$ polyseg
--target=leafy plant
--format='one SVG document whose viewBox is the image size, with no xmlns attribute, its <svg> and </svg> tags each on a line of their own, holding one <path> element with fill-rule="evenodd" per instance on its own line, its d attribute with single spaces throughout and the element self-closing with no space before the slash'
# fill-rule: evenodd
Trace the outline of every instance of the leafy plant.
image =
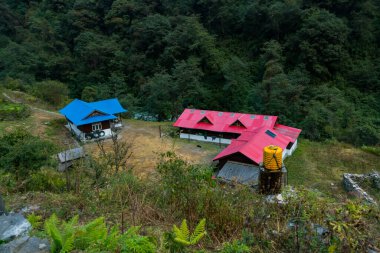
<svg viewBox="0 0 380 253">
<path fill-rule="evenodd" d="M 49 238 L 51 243 L 51 253 L 63 253 L 70 252 L 73 250 L 80 250 L 86 252 L 91 252 L 95 253 L 102 252 L 141 253 L 152 253 L 156 251 L 156 245 L 149 237 L 139 235 L 138 231 L 141 227 L 131 227 L 123 234 L 121 234 L 119 229 L 115 226 L 111 228 L 109 234 L 105 221 L 103 217 L 100 217 L 82 226 L 78 225 L 78 216 L 73 217 L 69 222 L 59 221 L 54 213 L 45 223 L 45 231 Z M 35 216 L 31 218 L 35 220 Z"/>
<path fill-rule="evenodd" d="M 42 216 L 34 214 L 35 213 L 32 213 L 27 216 L 27 219 L 30 223 L 33 229 L 40 229 L 43 223 L 42 222 Z"/>
<path fill-rule="evenodd" d="M 121 240 L 121 246 L 122 252 L 129 253 L 152 253 L 156 251 L 156 247 L 154 243 L 148 238 L 150 237 L 142 236 L 138 235 L 137 231 L 141 228 L 137 226 L 134 226 L 130 228 L 121 236 L 120 242 Z"/>
<path fill-rule="evenodd" d="M 197 244 L 206 234 L 205 226 L 206 224 L 206 219 L 202 219 L 198 224 L 194 230 L 193 233 L 190 234 L 186 219 L 184 219 L 181 224 L 180 228 L 179 228 L 175 225 L 173 225 L 173 231 L 175 235 L 175 236 L 174 240 L 180 244 L 185 245 L 183 246 L 188 246 Z"/>
<path fill-rule="evenodd" d="M 104 217 L 100 217 L 96 219 L 85 225 L 78 228 L 75 234 L 75 238 L 74 245 L 75 249 L 85 250 L 91 246 L 91 245 L 95 245 L 105 240 L 107 236 L 108 231 L 104 220 Z"/>
<path fill-rule="evenodd" d="M 70 221 L 66 222 L 64 221 L 60 222 L 54 213 L 45 223 L 45 230 L 50 239 L 51 247 L 51 253 L 66 253 L 71 251 L 74 247 L 75 233 L 76 229 L 75 227 L 78 222 L 78 216 L 74 216 Z"/>
<path fill-rule="evenodd" d="M 246 245 L 236 240 L 235 240 L 231 243 L 226 243 L 221 251 L 221 253 L 246 253 L 250 252 L 250 248 Z"/>
</svg>

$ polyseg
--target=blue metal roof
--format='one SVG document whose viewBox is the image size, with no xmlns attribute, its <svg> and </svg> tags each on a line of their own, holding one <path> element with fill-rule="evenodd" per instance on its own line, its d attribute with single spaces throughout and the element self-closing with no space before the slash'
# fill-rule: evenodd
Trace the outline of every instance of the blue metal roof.
<svg viewBox="0 0 380 253">
<path fill-rule="evenodd" d="M 115 97 L 114 99 L 110 99 L 94 102 L 88 103 L 78 99 L 74 100 L 62 109 L 59 112 L 67 118 L 77 126 L 108 120 L 114 119 L 118 118 L 112 114 L 122 113 L 127 111 L 120 104 L 118 100 Z M 89 117 L 93 112 L 97 112 L 100 114 L 93 116 Z"/>
</svg>

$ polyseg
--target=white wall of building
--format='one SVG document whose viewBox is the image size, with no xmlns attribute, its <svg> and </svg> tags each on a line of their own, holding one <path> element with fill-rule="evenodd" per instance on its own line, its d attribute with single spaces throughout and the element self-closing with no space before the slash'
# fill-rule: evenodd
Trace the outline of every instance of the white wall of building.
<svg viewBox="0 0 380 253">
<path fill-rule="evenodd" d="M 226 144 L 230 144 L 232 142 L 230 141 L 232 140 L 223 138 L 215 137 L 211 137 L 207 136 L 190 134 L 184 133 L 180 133 L 180 138 L 185 139 L 195 140 L 200 141 L 216 143 Z"/>
<path fill-rule="evenodd" d="M 96 139 L 86 140 L 85 137 L 85 133 L 84 133 L 78 129 L 75 125 L 68 122 L 68 124 L 64 126 L 67 128 L 81 141 L 86 142 L 84 141 L 89 141 L 96 140 Z M 113 132 L 112 131 L 111 129 L 104 129 L 100 131 L 104 131 L 105 135 L 102 137 L 97 139 L 102 139 L 109 138 L 111 137 Z"/>
<path fill-rule="evenodd" d="M 296 140 L 293 144 L 291 148 L 292 149 L 287 149 L 283 151 L 283 160 L 287 157 L 292 155 L 296 149 L 297 148 L 298 140 Z"/>
</svg>

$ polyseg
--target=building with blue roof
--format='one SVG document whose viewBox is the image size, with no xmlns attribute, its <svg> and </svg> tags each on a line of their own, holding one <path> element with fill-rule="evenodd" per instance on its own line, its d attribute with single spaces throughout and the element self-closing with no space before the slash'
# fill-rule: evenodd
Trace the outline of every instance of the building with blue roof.
<svg viewBox="0 0 380 253">
<path fill-rule="evenodd" d="M 77 99 L 74 100 L 59 111 L 63 115 L 67 118 L 67 123 L 66 127 L 72 132 L 81 140 L 87 140 L 110 137 L 115 129 L 122 127 L 122 124 L 120 114 L 128 111 L 123 108 L 116 98 L 92 102 L 87 102 Z"/>
</svg>

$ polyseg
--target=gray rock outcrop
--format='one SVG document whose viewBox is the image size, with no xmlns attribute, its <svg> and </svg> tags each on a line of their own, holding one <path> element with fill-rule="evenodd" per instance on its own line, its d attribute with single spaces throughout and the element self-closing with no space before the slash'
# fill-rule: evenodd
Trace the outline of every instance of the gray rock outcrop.
<svg viewBox="0 0 380 253">
<path fill-rule="evenodd" d="M 7 215 L 1 215 L 0 218 L 0 240 L 3 241 L 9 241 L 20 236 L 24 235 L 31 229 L 31 225 L 28 220 L 25 219 L 23 215 L 16 213 L 11 213 Z"/>
<path fill-rule="evenodd" d="M 35 237 L 23 236 L 6 244 L 0 245 L 0 252 L 3 253 L 49 253 L 50 251 L 48 240 Z"/>
</svg>

